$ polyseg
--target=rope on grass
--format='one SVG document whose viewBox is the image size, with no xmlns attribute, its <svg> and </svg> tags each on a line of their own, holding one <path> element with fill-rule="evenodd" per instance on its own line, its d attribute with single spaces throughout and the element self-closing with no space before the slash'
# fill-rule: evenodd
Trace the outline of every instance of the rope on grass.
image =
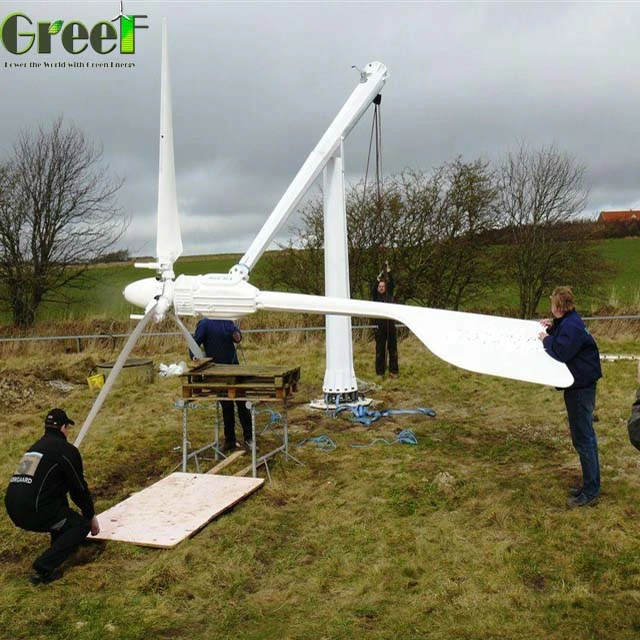
<svg viewBox="0 0 640 640">
<path fill-rule="evenodd" d="M 337 445 L 329 437 L 325 435 L 320 435 L 322 436 L 313 437 L 305 439 L 296 445 L 297 447 L 301 447 L 307 443 L 311 443 L 316 445 L 316 448 L 322 451 L 332 451 L 336 449 Z"/>
<path fill-rule="evenodd" d="M 376 443 L 381 442 L 388 445 L 392 445 L 397 443 L 413 445 L 417 445 L 417 439 L 414 433 L 409 428 L 398 433 L 395 439 L 391 441 L 383 438 L 376 438 L 367 444 L 351 444 L 350 447 L 355 448 L 366 448 L 371 446 Z"/>
<path fill-rule="evenodd" d="M 367 381 L 356 378 L 356 381 L 358 392 L 365 394 L 369 392 L 374 392 L 380 390 L 381 386 L 375 382 L 371 381 Z"/>
<path fill-rule="evenodd" d="M 387 417 L 392 415 L 407 414 L 422 414 L 431 417 L 436 417 L 436 412 L 432 409 L 428 408 L 406 409 L 389 409 L 381 411 L 372 410 L 362 405 L 350 406 L 345 405 L 335 409 L 333 416 L 334 418 L 341 412 L 345 410 L 350 410 L 354 417 L 350 420 L 368 426 L 383 417 Z"/>
<path fill-rule="evenodd" d="M 277 425 L 283 424 L 282 416 L 279 412 L 275 411 L 268 407 L 263 408 L 265 409 L 260 410 L 256 408 L 254 409 L 256 417 L 256 427 L 258 421 L 257 416 L 262 413 L 269 412 L 270 416 L 269 422 L 263 426 L 261 433 L 264 434 L 269 430 Z"/>
<path fill-rule="evenodd" d="M 275 411 L 268 407 L 261 410 L 255 409 L 255 414 L 257 415 L 261 413 L 269 412 L 270 418 L 269 424 L 270 426 L 274 424 L 282 422 L 282 417 L 279 412 Z"/>
</svg>

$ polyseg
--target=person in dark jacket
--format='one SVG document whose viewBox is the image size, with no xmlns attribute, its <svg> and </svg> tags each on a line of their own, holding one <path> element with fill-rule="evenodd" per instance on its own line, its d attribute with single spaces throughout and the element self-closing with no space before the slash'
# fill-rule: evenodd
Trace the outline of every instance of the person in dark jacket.
<svg viewBox="0 0 640 640">
<path fill-rule="evenodd" d="M 204 318 L 198 322 L 194 335 L 195 342 L 204 348 L 206 356 L 212 358 L 215 363 L 224 364 L 238 365 L 239 363 L 235 347 L 242 339 L 242 335 L 234 321 Z M 224 427 L 224 440 L 222 451 L 226 453 L 233 450 L 237 447 L 235 428 L 234 401 L 220 401 L 222 411 Z M 243 434 L 244 444 L 247 449 L 251 449 L 252 429 L 251 413 L 246 406 L 246 401 L 235 401 Z"/>
<path fill-rule="evenodd" d="M 602 377 L 598 347 L 575 308 L 573 293 L 569 287 L 558 287 L 552 292 L 551 300 L 552 320 L 541 320 L 545 330 L 539 334 L 545 350 L 551 357 L 566 364 L 574 379 L 574 383 L 564 390 L 564 398 L 573 446 L 578 454 L 582 471 L 582 486 L 571 489 L 571 496 L 567 504 L 570 507 L 579 507 L 596 503 L 600 492 L 600 472 L 597 439 L 593 425 L 597 381 Z"/>
<path fill-rule="evenodd" d="M 387 352 L 390 377 L 397 377 L 399 372 L 397 342 L 397 332 L 394 320 L 377 318 L 375 331 L 376 347 L 375 369 L 377 375 L 384 376 L 387 366 Z M 394 298 L 394 280 L 387 260 L 372 288 L 371 296 L 373 301 L 392 303 Z"/>
<path fill-rule="evenodd" d="M 628 433 L 629 439 L 632 445 L 640 451 L 640 388 L 637 389 L 636 395 L 636 399 L 632 406 L 632 413 L 628 423 Z M 638 381 L 640 385 L 640 361 L 638 364 Z"/>
<path fill-rule="evenodd" d="M 100 529 L 94 508 L 93 499 L 84 477 L 82 460 L 78 449 L 67 441 L 67 428 L 74 423 L 62 409 L 52 409 L 45 418 L 44 434 L 23 456 L 9 483 L 5 497 L 5 505 L 9 516 L 16 526 L 29 531 L 48 532 L 51 537 L 51 546 L 33 562 L 34 574 L 29 578 L 33 584 L 45 584 L 62 577 L 60 565 L 77 549 L 89 533 L 97 535 Z M 70 508 L 67 493 L 80 509 L 81 514 Z"/>
</svg>

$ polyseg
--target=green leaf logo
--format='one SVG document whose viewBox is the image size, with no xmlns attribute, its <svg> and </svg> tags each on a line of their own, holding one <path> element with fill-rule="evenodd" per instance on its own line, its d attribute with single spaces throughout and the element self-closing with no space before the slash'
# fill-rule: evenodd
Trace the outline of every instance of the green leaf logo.
<svg viewBox="0 0 640 640">
<path fill-rule="evenodd" d="M 63 24 L 63 20 L 57 20 L 51 24 L 48 30 L 48 34 L 54 35 L 58 33 L 61 29 Z"/>
</svg>

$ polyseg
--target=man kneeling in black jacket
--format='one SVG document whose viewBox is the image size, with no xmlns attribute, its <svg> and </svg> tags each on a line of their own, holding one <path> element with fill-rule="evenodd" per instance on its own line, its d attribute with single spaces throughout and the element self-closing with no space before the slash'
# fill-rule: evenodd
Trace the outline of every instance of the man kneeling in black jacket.
<svg viewBox="0 0 640 640">
<path fill-rule="evenodd" d="M 60 565 L 76 550 L 89 533 L 97 535 L 100 529 L 95 513 L 92 497 L 84 478 L 82 460 L 78 449 L 67 441 L 67 426 L 75 424 L 62 409 L 52 409 L 46 417 L 44 434 L 23 456 L 9 483 L 5 498 L 5 506 L 10 517 L 16 526 L 29 531 L 48 532 L 51 537 L 51 546 L 33 562 L 35 573 L 29 578 L 33 584 L 45 584 L 62 577 Z M 70 508 L 67 493 L 81 510 L 82 515 Z"/>
</svg>

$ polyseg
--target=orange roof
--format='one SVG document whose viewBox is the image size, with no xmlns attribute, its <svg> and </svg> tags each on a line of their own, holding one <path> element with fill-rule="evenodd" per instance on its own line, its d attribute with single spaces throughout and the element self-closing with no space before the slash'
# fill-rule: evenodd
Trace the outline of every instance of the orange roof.
<svg viewBox="0 0 640 640">
<path fill-rule="evenodd" d="M 630 210 L 601 211 L 597 222 L 621 222 L 640 219 L 640 210 L 636 210 L 628 209 Z"/>
</svg>

